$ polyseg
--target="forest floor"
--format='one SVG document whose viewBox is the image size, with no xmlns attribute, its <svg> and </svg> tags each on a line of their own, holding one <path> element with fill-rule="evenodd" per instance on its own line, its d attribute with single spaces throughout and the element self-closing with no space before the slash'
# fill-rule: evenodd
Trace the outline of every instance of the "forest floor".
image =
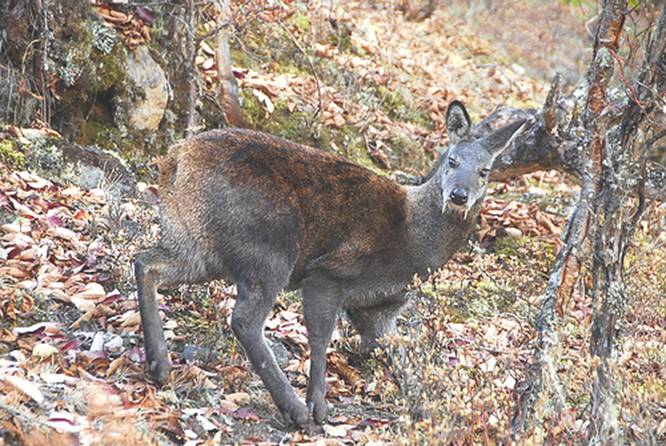
<svg viewBox="0 0 666 446">
<path fill-rule="evenodd" d="M 155 243 L 159 236 L 155 188 L 148 176 L 139 186 L 139 198 L 111 197 L 105 187 L 89 190 L 3 163 L 0 172 L 0 444 L 52 445 L 247 444 L 507 444 L 515 395 L 529 360 L 540 299 L 560 245 L 558 238 L 579 191 L 574 180 L 559 172 L 541 172 L 491 186 L 473 238 L 445 267 L 413 286 L 413 304 L 400 321 L 400 334 L 369 359 L 356 356 L 358 341 L 349 323 L 341 316 L 328 355 L 329 423 L 300 432 L 284 427 L 268 394 L 231 334 L 229 320 L 235 297 L 235 286 L 220 282 L 162 292 L 160 306 L 174 370 L 167 385 L 156 388 L 144 374 L 141 332 L 131 261 L 135 253 Z M 492 10 L 461 6 L 441 8 L 423 22 L 407 22 L 397 11 L 362 2 L 347 2 L 344 11 L 337 11 L 337 33 L 323 32 L 324 12 L 292 7 L 261 17 L 264 26 L 246 27 L 234 44 L 235 66 L 248 119 L 253 126 L 346 155 L 382 175 L 423 174 L 445 141 L 444 114 L 449 100 L 463 99 L 476 122 L 501 104 L 536 107 L 542 103 L 554 69 L 571 76 L 584 68 L 588 40 L 584 25 L 590 11 L 573 10 L 558 3 L 494 1 Z M 629 306 L 615 368 L 621 424 L 627 443 L 652 444 L 666 441 L 666 301 L 666 207 L 654 202 L 648 207 L 627 260 Z M 576 444 L 587 438 L 593 364 L 589 352 L 592 301 L 579 291 L 562 308 L 557 355 L 549 365 L 548 377 L 557 391 L 537 401 L 538 425 L 521 441 L 530 444 Z M 298 393 L 304 395 L 310 359 L 298 293 L 284 293 L 266 323 L 266 335 L 277 358 Z M 261 49 L 261 42 L 277 30 L 292 50 Z M 417 404 L 430 414 L 424 420 L 412 419 L 409 410 Z M 388 359 L 397 347 L 411 352 L 399 363 Z M 207 83 L 206 50 L 198 62 Z"/>
</svg>

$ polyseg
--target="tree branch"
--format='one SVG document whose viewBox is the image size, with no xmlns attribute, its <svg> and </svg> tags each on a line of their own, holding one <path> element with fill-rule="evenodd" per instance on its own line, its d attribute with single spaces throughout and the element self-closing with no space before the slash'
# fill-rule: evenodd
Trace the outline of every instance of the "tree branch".
<svg viewBox="0 0 666 446">
<path fill-rule="evenodd" d="M 581 189 L 578 202 L 568 223 L 564 236 L 564 247 L 559 253 L 554 271 L 550 276 L 548 286 L 541 300 L 541 310 L 535 322 L 537 337 L 532 359 L 526 378 L 517 388 L 517 401 L 512 422 L 513 436 L 519 436 L 531 426 L 536 404 L 547 382 L 550 382 L 550 391 L 554 393 L 556 410 L 563 410 L 565 399 L 557 375 L 553 370 L 554 357 L 559 343 L 557 329 L 559 322 L 558 314 L 561 316 L 574 290 L 582 265 L 580 252 L 587 237 L 591 216 L 595 213 L 596 202 L 595 198 L 598 191 L 605 144 L 605 120 L 601 116 L 608 103 L 608 86 L 612 76 L 614 61 L 609 50 L 616 50 L 622 30 L 627 4 L 626 0 L 606 0 L 604 4 L 596 35 L 593 59 L 586 77 L 588 86 L 583 112 L 580 116 L 580 124 L 575 117 L 571 121 L 572 126 L 580 126 L 576 132 L 585 136 L 578 139 L 578 144 L 572 144 L 566 149 L 580 155 L 573 158 L 578 161 L 571 166 L 581 178 Z M 552 122 L 549 114 L 548 120 L 550 128 Z M 564 137 L 568 137 L 575 132 L 570 132 Z"/>
<path fill-rule="evenodd" d="M 239 98 L 239 88 L 232 70 L 232 65 L 231 52 L 229 42 L 229 33 L 226 27 L 217 32 L 216 39 L 215 59 L 218 76 L 218 86 L 219 84 L 218 99 L 221 104 L 226 123 L 231 126 L 238 127 L 246 127 L 246 125 L 240 105 Z M 220 0 L 219 4 L 224 19 L 230 19 L 231 13 L 229 0 Z"/>
</svg>

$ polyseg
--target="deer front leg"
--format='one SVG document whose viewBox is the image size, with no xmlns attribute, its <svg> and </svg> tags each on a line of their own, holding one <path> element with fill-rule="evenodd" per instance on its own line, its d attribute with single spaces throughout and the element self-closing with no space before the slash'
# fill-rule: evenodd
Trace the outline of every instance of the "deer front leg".
<svg viewBox="0 0 666 446">
<path fill-rule="evenodd" d="M 353 325 L 360 335 L 362 340 L 360 355 L 369 355 L 375 348 L 379 347 L 380 338 L 395 331 L 397 318 L 407 305 L 407 298 L 403 295 L 399 295 L 385 303 L 369 307 L 348 309 L 347 312 Z M 422 406 L 420 399 L 414 399 L 413 395 L 419 393 L 410 391 L 419 388 L 420 384 L 414 375 L 404 365 L 408 358 L 404 346 L 399 346 L 387 359 L 389 367 L 399 385 L 404 398 L 409 402 L 411 416 L 417 420 L 423 419 L 429 416 Z"/>
<path fill-rule="evenodd" d="M 355 329 L 361 336 L 361 346 L 360 353 L 363 355 L 369 355 L 373 350 L 379 346 L 378 340 L 382 337 L 395 331 L 396 323 L 396 318 L 399 316 L 406 304 L 406 300 L 403 295 L 399 295 L 381 304 L 367 307 L 355 308 L 347 309 L 347 313 Z"/>
<path fill-rule="evenodd" d="M 152 379 L 159 384 L 166 382 L 171 369 L 161 321 L 159 316 L 156 295 L 157 286 L 160 279 L 160 270 L 164 270 L 164 264 L 169 262 L 169 257 L 158 249 L 154 249 L 140 254 L 136 258 L 134 264 L 137 287 L 137 294 L 139 305 L 144 342 L 147 369 Z"/>
<path fill-rule="evenodd" d="M 321 424 L 326 421 L 327 413 L 327 404 L 325 399 L 326 389 L 325 379 L 326 375 L 326 351 L 331 339 L 335 326 L 338 311 L 340 307 L 341 297 L 338 289 L 333 283 L 326 280 L 316 279 L 310 279 L 303 285 L 303 303 L 305 323 L 308 334 L 308 340 L 311 352 L 309 376 L 306 401 L 310 412 L 316 422 Z"/>
<path fill-rule="evenodd" d="M 262 286 L 248 286 L 244 284 L 238 284 L 238 294 L 232 316 L 231 326 L 237 338 L 241 344 L 255 371 L 260 377 L 269 391 L 273 400 L 285 418 L 301 427 L 306 425 L 308 418 L 308 412 L 306 407 L 296 395 L 285 375 L 280 369 L 272 352 L 266 343 L 263 331 L 265 320 L 271 309 L 276 296 L 265 293 L 261 290 Z"/>
<path fill-rule="evenodd" d="M 202 269 L 193 268 L 191 263 L 185 261 L 169 250 L 162 247 L 156 247 L 150 250 L 138 254 L 134 260 L 135 277 L 144 341 L 147 368 L 151 378 L 159 384 L 163 384 L 168 378 L 171 367 L 168 356 L 168 351 L 165 341 L 162 324 L 159 316 L 156 295 L 157 289 L 163 287 L 167 288 L 186 283 L 194 283 L 206 281 L 208 278 Z"/>
</svg>

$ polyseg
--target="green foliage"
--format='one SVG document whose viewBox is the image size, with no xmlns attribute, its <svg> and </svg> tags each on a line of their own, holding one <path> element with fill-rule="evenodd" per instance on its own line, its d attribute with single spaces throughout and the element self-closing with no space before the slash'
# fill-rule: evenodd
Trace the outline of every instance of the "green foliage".
<svg viewBox="0 0 666 446">
<path fill-rule="evenodd" d="M 348 27 L 344 26 L 340 26 L 328 35 L 328 42 L 333 45 L 337 47 L 339 51 L 344 52 L 348 52 L 352 51 L 353 47 L 352 38 L 351 40 L 352 32 Z"/>
<path fill-rule="evenodd" d="M 246 122 L 252 128 L 270 133 L 292 141 L 330 151 L 335 147 L 341 150 L 344 155 L 369 168 L 376 169 L 367 154 L 362 136 L 356 127 L 350 125 L 346 125 L 340 128 L 334 128 L 321 125 L 316 119 L 313 112 L 300 111 L 296 110 L 290 111 L 286 101 L 278 99 L 274 104 L 274 111 L 269 115 L 250 90 L 242 90 L 240 94 L 242 102 L 242 108 Z"/>
<path fill-rule="evenodd" d="M 305 32 L 309 31 L 311 25 L 309 17 L 306 15 L 300 14 L 296 14 L 292 16 L 290 21 L 297 27 L 298 27 L 300 31 Z"/>
<path fill-rule="evenodd" d="M 381 85 L 376 88 L 376 96 L 382 105 L 382 108 L 392 119 L 406 121 L 425 128 L 432 128 L 432 123 L 427 113 L 415 107 L 411 94 L 408 90 L 401 88 L 391 89 Z"/>
<path fill-rule="evenodd" d="M 576 7 L 580 7 L 586 4 L 589 5 L 594 4 L 595 2 L 591 0 L 561 0 L 563 3 L 572 6 Z"/>
<path fill-rule="evenodd" d="M 522 238 L 516 238 L 508 236 L 504 237 L 500 237 L 495 240 L 493 247 L 493 251 L 500 257 L 509 257 L 519 255 L 520 250 L 529 240 Z"/>
<path fill-rule="evenodd" d="M 23 153 L 15 147 L 13 142 L 9 139 L 0 140 L 0 163 L 6 164 L 9 169 L 20 169 L 24 167 L 25 163 L 25 157 Z"/>
<path fill-rule="evenodd" d="M 257 23 L 255 28 L 246 30 L 241 41 L 237 39 L 231 41 L 231 52 L 235 64 L 255 70 L 262 71 L 268 66 L 272 72 L 299 75 L 310 74 L 311 69 L 306 56 L 294 43 L 292 38 L 283 28 L 273 24 Z M 306 21 L 297 19 L 297 26 L 306 26 Z"/>
</svg>

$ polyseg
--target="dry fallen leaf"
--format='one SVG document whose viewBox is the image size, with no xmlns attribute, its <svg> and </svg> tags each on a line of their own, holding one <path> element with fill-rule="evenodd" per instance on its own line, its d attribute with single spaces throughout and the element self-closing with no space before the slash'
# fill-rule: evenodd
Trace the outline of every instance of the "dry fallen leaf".
<svg viewBox="0 0 666 446">
<path fill-rule="evenodd" d="M 0 380 L 2 380 L 13 386 L 16 389 L 20 391 L 28 396 L 33 399 L 36 403 L 41 404 L 44 402 L 44 396 L 38 386 L 31 382 L 23 378 L 17 376 L 9 375 L 0 375 Z"/>
<path fill-rule="evenodd" d="M 250 397 L 248 393 L 244 392 L 238 392 L 234 393 L 231 393 L 224 396 L 225 399 L 234 403 L 235 404 L 240 406 L 248 404 L 250 400 Z"/>
<path fill-rule="evenodd" d="M 356 426 L 344 425 L 336 425 L 338 426 L 326 424 L 322 426 L 324 430 L 327 435 L 332 437 L 343 438 L 347 436 L 349 431 Z"/>
<path fill-rule="evenodd" d="M 59 349 L 49 344 L 41 343 L 39 344 L 35 344 L 32 351 L 32 355 L 41 358 L 45 358 L 59 353 Z"/>
<path fill-rule="evenodd" d="M 261 91 L 256 89 L 251 89 L 252 93 L 259 101 L 264 107 L 266 110 L 268 114 L 272 114 L 274 110 L 274 106 L 272 101 L 271 100 L 266 94 Z"/>
</svg>

